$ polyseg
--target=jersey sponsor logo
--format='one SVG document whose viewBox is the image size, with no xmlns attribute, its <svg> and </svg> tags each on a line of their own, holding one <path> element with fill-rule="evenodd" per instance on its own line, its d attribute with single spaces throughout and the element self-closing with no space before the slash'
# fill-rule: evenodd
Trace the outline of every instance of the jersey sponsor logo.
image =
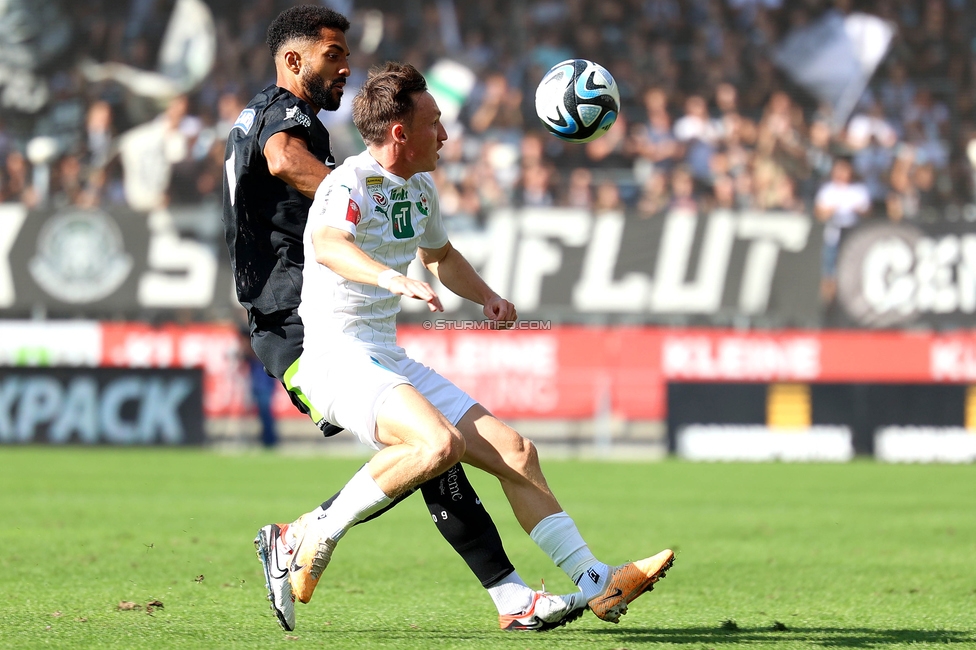
<svg viewBox="0 0 976 650">
<path fill-rule="evenodd" d="M 357 226 L 359 225 L 361 218 L 361 212 L 359 206 L 354 200 L 350 198 L 347 209 L 346 220 L 347 221 Z"/>
<path fill-rule="evenodd" d="M 391 206 L 391 217 L 394 237 L 397 239 L 408 239 L 413 238 L 415 234 L 412 222 L 412 204 L 408 201 L 398 201 Z"/>
<path fill-rule="evenodd" d="M 296 105 L 285 110 L 285 121 L 290 119 L 294 120 L 306 128 L 310 128 L 312 124 L 310 118 L 300 110 L 300 108 Z"/>
<path fill-rule="evenodd" d="M 255 109 L 243 109 L 232 128 L 240 128 L 247 136 L 255 120 L 256 114 Z"/>
<path fill-rule="evenodd" d="M 382 186 L 383 182 L 383 177 L 378 176 L 366 177 L 366 184 L 367 188 L 371 188 L 377 186 Z"/>
<path fill-rule="evenodd" d="M 407 188 L 403 187 L 391 190 L 390 195 L 391 200 L 396 201 L 400 201 L 407 200 L 408 196 Z"/>
</svg>

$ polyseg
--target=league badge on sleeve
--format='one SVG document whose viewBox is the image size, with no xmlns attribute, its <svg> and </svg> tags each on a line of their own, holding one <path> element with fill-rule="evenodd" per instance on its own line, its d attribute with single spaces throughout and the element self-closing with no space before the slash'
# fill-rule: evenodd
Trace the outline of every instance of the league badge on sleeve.
<svg viewBox="0 0 976 650">
<path fill-rule="evenodd" d="M 232 127 L 232 129 L 237 128 L 241 129 L 246 136 L 248 134 L 255 120 L 256 114 L 254 110 L 249 108 L 243 110 Z"/>
<path fill-rule="evenodd" d="M 350 198 L 347 209 L 346 220 L 356 226 L 359 225 L 361 218 L 361 213 L 360 208 L 354 200 Z"/>
</svg>

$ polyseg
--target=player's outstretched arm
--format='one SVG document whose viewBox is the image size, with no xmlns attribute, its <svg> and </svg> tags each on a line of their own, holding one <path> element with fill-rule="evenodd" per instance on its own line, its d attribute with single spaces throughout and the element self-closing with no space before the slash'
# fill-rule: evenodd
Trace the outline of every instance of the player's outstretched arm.
<svg viewBox="0 0 976 650">
<path fill-rule="evenodd" d="M 310 152 L 305 140 L 286 131 L 282 131 L 271 136 L 267 141 L 263 151 L 270 173 L 296 189 L 309 198 L 313 198 L 318 187 L 331 170 Z"/>
<path fill-rule="evenodd" d="M 395 294 L 425 301 L 431 311 L 443 311 L 440 299 L 427 283 L 409 278 L 369 257 L 355 243 L 355 239 L 352 234 L 334 227 L 325 225 L 312 232 L 312 240 L 316 261 L 349 281 L 379 286 L 388 290 Z"/>
<path fill-rule="evenodd" d="M 517 313 L 514 305 L 497 294 L 489 287 L 461 253 L 449 242 L 445 246 L 435 249 L 420 248 L 420 258 L 422 263 L 449 289 L 458 295 L 483 306 L 483 311 L 486 317 L 509 328 L 517 319 Z"/>
</svg>

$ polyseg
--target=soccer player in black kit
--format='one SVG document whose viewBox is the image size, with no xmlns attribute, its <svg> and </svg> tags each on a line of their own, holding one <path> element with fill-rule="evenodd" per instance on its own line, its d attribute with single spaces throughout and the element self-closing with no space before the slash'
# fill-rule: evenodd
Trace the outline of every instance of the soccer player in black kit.
<svg viewBox="0 0 976 650">
<path fill-rule="evenodd" d="M 319 110 L 337 110 L 349 72 L 345 34 L 350 24 L 344 16 L 321 6 L 303 5 L 283 11 L 269 26 L 267 41 L 276 65 L 277 82 L 257 94 L 242 112 L 229 134 L 226 148 L 223 219 L 238 298 L 248 313 L 251 345 L 269 373 L 282 382 L 297 407 L 311 417 L 328 437 L 341 430 L 325 421 L 289 383 L 302 353 L 303 326 L 297 312 L 302 286 L 303 251 L 302 240 L 308 212 L 317 187 L 335 165 L 328 132 L 317 118 Z M 438 530 L 458 552 L 489 593 L 498 610 L 503 630 L 545 630 L 578 618 L 584 610 L 549 594 L 541 596 L 520 579 L 504 550 L 497 529 L 468 480 L 460 463 L 420 487 Z M 294 597 L 288 575 L 288 560 L 304 524 L 301 519 L 290 524 L 269 524 L 260 529 L 254 543 L 265 571 L 268 599 L 281 626 L 288 632 L 295 627 Z M 334 497 L 321 505 L 326 510 Z"/>
</svg>

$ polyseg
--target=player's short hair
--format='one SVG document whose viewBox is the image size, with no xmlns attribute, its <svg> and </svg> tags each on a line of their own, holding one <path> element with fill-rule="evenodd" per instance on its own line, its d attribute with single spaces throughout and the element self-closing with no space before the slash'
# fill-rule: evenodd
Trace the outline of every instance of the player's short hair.
<svg viewBox="0 0 976 650">
<path fill-rule="evenodd" d="M 365 81 L 353 101 L 352 108 L 353 121 L 367 145 L 379 145 L 384 141 L 389 127 L 396 122 L 408 119 L 413 113 L 416 95 L 427 90 L 427 84 L 422 74 L 411 64 L 388 61 L 385 65 L 371 68 Z"/>
<path fill-rule="evenodd" d="M 344 33 L 351 27 L 347 18 L 341 14 L 331 9 L 316 5 L 298 5 L 282 11 L 272 22 L 268 28 L 266 41 L 273 57 L 277 56 L 282 46 L 293 40 L 315 41 L 319 39 L 323 28 L 335 29 Z"/>
</svg>

